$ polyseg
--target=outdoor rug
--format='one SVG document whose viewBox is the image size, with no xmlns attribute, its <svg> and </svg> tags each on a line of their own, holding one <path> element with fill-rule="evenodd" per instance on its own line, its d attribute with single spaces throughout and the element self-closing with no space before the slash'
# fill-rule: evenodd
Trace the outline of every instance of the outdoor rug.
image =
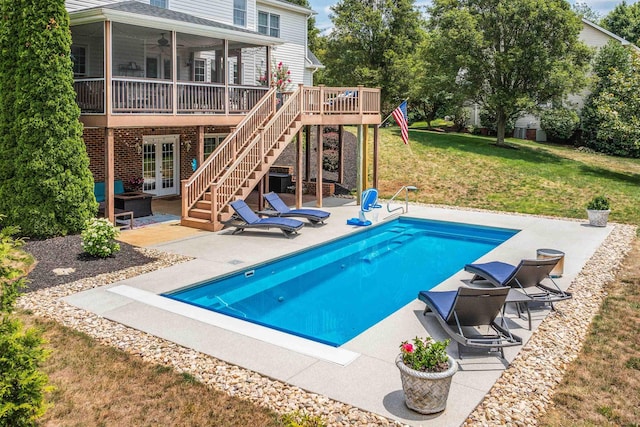
<svg viewBox="0 0 640 427">
<path fill-rule="evenodd" d="M 144 217 L 134 218 L 134 228 L 140 228 L 159 224 L 169 222 L 175 221 L 179 221 L 180 217 L 175 215 L 169 214 L 159 213 L 155 213 L 152 215 Z"/>
</svg>

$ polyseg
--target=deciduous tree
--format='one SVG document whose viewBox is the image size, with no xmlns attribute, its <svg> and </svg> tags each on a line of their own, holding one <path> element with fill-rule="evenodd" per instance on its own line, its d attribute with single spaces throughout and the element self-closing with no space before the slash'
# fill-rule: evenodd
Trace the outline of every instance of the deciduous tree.
<svg viewBox="0 0 640 427">
<path fill-rule="evenodd" d="M 605 28 L 617 35 L 635 44 L 640 44 L 640 3 L 627 4 L 624 0 L 619 4 L 601 20 L 601 25 Z"/>
<path fill-rule="evenodd" d="M 572 11 L 568 2 L 563 0 L 434 0 L 431 12 L 430 26 L 443 47 L 443 60 L 458 68 L 457 85 L 468 97 L 480 103 L 484 109 L 496 117 L 497 145 L 504 144 L 505 123 L 542 103 L 561 100 L 566 94 L 576 92 L 584 83 L 584 76 L 589 60 L 589 49 L 577 38 L 582 27 L 580 18 Z"/>
<path fill-rule="evenodd" d="M 327 67 L 324 80 L 328 85 L 349 86 L 360 84 L 370 87 L 381 87 L 383 110 L 390 111 L 401 100 L 407 97 L 417 65 L 414 54 L 423 34 L 421 13 L 413 0 L 342 0 L 333 6 L 331 18 L 334 25 L 333 31 L 328 37 L 326 49 L 321 59 Z"/>
</svg>

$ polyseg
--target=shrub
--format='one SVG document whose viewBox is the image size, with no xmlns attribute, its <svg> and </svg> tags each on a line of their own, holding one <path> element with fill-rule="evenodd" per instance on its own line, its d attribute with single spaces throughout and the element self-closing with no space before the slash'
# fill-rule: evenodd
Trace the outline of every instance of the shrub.
<svg viewBox="0 0 640 427">
<path fill-rule="evenodd" d="M 100 219 L 94 218 L 87 221 L 85 230 L 82 231 L 82 245 L 85 252 L 93 256 L 104 258 L 109 257 L 120 250 L 120 245 L 114 239 L 119 235 L 119 230 L 105 218 Z"/>
<path fill-rule="evenodd" d="M 38 369 L 48 354 L 42 347 L 43 340 L 38 330 L 31 328 L 25 330 L 23 324 L 17 319 L 11 316 L 20 288 L 24 286 L 24 279 L 18 277 L 25 273 L 16 264 L 16 254 L 21 254 L 17 249 L 23 241 L 13 239 L 12 235 L 18 230 L 14 227 L 5 227 L 0 232 L 0 393 L 0 426 L 29 426 L 36 425 L 36 419 L 43 415 L 47 406 L 44 400 L 44 393 L 51 389 L 47 387 L 48 377 Z"/>
<path fill-rule="evenodd" d="M 551 140 L 566 141 L 570 140 L 574 135 L 580 123 L 580 119 L 576 111 L 565 107 L 557 107 L 550 109 L 544 110 L 541 115 L 541 127 L 546 133 Z"/>
<path fill-rule="evenodd" d="M 323 170 L 330 172 L 336 172 L 338 169 L 339 158 L 337 150 L 328 150 L 323 152 Z"/>
</svg>

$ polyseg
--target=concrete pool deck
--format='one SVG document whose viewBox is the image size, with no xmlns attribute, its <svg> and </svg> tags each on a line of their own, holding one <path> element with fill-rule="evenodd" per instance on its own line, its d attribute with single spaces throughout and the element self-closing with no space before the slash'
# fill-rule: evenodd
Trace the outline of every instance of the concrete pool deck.
<svg viewBox="0 0 640 427">
<path fill-rule="evenodd" d="M 357 231 L 355 227 L 346 225 L 346 219 L 357 216 L 358 208 L 352 199 L 326 198 L 324 208 L 333 214 L 326 225 L 318 227 L 305 226 L 298 236 L 288 240 L 277 230 L 246 232 L 231 236 L 231 229 L 215 233 L 202 233 L 154 246 L 157 250 L 194 257 L 193 260 L 108 285 L 77 293 L 63 299 L 68 303 L 101 316 L 272 378 L 408 425 L 460 425 L 483 399 L 504 371 L 507 363 L 495 356 L 474 356 L 459 360 L 456 345 L 450 345 L 448 352 L 459 361 L 460 371 L 454 376 L 446 411 L 426 417 L 405 408 L 399 373 L 394 363 L 401 342 L 417 336 L 431 335 L 436 339 L 447 338 L 437 322 L 431 315 L 423 316 L 424 303 L 415 300 L 336 350 L 332 348 L 272 334 L 251 325 L 238 325 L 236 320 L 225 322 L 199 309 L 170 301 L 156 295 L 223 274 L 238 270 Z M 564 275 L 555 281 L 566 290 L 614 227 L 599 228 L 587 226 L 586 221 L 574 221 L 539 217 L 411 205 L 407 216 L 522 230 L 518 234 L 483 257 L 479 261 L 499 260 L 516 264 L 521 258 L 535 258 L 537 248 L 559 249 L 565 253 Z M 510 313 L 508 317 L 513 332 L 527 341 L 531 336 L 525 321 Z M 460 271 L 437 286 L 438 290 L 456 289 L 470 274 Z M 534 332 L 549 310 L 532 311 Z M 521 347 L 505 348 L 505 358 L 510 362 L 515 358 Z M 380 221 L 387 215 L 384 207 L 380 213 Z"/>
</svg>

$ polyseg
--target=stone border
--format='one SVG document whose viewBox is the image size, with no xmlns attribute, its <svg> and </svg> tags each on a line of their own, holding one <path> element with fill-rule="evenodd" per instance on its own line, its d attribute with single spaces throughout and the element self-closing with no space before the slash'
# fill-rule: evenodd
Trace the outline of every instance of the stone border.
<svg viewBox="0 0 640 427">
<path fill-rule="evenodd" d="M 185 261 L 189 258 L 140 247 L 139 252 L 159 259 L 148 264 L 29 293 L 19 297 L 18 307 L 84 333 L 105 344 L 139 356 L 145 361 L 173 367 L 177 372 L 188 372 L 208 386 L 237 397 L 243 398 L 282 414 L 298 410 L 322 417 L 330 426 L 375 425 L 385 426 L 402 425 L 398 422 L 261 375 L 168 341 L 103 318 L 65 303 L 61 298 L 81 291 L 116 282 Z M 465 421 L 464 426 L 507 424 L 521 426 L 537 425 L 536 417 L 542 414 L 551 400 L 555 386 L 561 379 L 566 366 L 577 357 L 592 318 L 596 315 L 606 294 L 605 286 L 613 281 L 636 234 L 636 226 L 615 225 L 611 233 L 585 265 L 570 287 L 575 297 L 558 305 L 557 310 L 548 315 L 484 399 Z"/>
</svg>

